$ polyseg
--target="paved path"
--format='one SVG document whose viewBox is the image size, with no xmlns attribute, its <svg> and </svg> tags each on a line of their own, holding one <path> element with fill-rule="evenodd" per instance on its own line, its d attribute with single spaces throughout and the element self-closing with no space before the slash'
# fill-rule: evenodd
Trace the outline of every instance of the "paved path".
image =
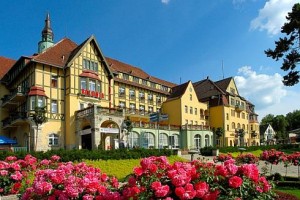
<svg viewBox="0 0 300 200">
<path fill-rule="evenodd" d="M 298 168 L 297 166 L 289 165 L 287 168 L 287 172 L 286 169 L 282 163 L 281 163 L 277 165 L 272 165 L 272 169 L 271 173 L 273 174 L 275 173 L 279 173 L 283 176 L 288 175 L 286 176 L 293 177 L 298 177 Z M 204 156 L 196 154 L 194 156 L 194 160 L 196 159 L 200 159 L 207 162 L 213 162 L 213 156 Z M 265 162 L 266 161 L 259 161 L 258 166 L 258 167 L 261 173 L 263 171 L 262 169 L 263 167 L 267 167 L 268 171 L 268 175 L 270 174 L 271 166 L 270 164 L 266 165 Z M 181 155 L 181 157 L 187 159 L 187 160 L 191 160 L 191 155 L 187 154 L 188 155 Z"/>
</svg>

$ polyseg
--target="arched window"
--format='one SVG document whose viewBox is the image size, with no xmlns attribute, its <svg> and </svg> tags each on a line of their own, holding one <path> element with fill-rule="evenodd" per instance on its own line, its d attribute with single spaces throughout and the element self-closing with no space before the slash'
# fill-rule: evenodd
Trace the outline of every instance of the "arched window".
<svg viewBox="0 0 300 200">
<path fill-rule="evenodd" d="M 170 144 L 172 147 L 173 148 L 179 148 L 179 135 L 175 134 L 174 133 L 171 137 L 170 135 Z"/>
<path fill-rule="evenodd" d="M 241 127 L 240 123 L 238 123 L 237 126 L 238 129 L 242 128 Z"/>
<path fill-rule="evenodd" d="M 163 133 L 160 133 L 159 138 L 159 146 L 163 147 L 167 147 L 168 145 L 168 138 L 167 134 Z"/>
<path fill-rule="evenodd" d="M 131 148 L 140 146 L 139 141 L 139 137 L 138 133 L 134 132 L 130 132 L 128 136 L 129 147 Z"/>
<path fill-rule="evenodd" d="M 49 144 L 49 146 L 58 146 L 58 142 L 59 136 L 57 134 L 51 133 L 53 134 L 50 134 L 48 138 Z"/>
<path fill-rule="evenodd" d="M 209 135 L 205 135 L 205 145 L 206 147 L 210 146 L 210 144 Z"/>
<path fill-rule="evenodd" d="M 232 122 L 232 129 L 235 130 L 235 124 L 236 123 Z"/>
<path fill-rule="evenodd" d="M 152 147 L 153 148 L 155 143 L 154 142 L 154 134 L 149 132 L 144 132 L 142 135 L 142 145 L 144 148 L 148 148 Z"/>
<path fill-rule="evenodd" d="M 201 136 L 198 134 L 197 133 L 194 137 L 194 147 L 198 149 L 202 148 L 201 147 Z"/>
<path fill-rule="evenodd" d="M 245 130 L 245 124 L 242 124 L 242 129 Z"/>
</svg>

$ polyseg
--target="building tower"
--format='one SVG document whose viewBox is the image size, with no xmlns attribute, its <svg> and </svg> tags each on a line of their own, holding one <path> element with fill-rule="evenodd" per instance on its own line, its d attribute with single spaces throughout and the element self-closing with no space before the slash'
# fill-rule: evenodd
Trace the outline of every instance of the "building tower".
<svg viewBox="0 0 300 200">
<path fill-rule="evenodd" d="M 38 53 L 42 53 L 43 52 L 50 47 L 54 45 L 53 38 L 54 35 L 52 30 L 51 28 L 50 21 L 50 17 L 49 13 L 48 13 L 45 20 L 45 26 L 43 30 L 42 31 L 42 39 L 38 44 Z"/>
</svg>

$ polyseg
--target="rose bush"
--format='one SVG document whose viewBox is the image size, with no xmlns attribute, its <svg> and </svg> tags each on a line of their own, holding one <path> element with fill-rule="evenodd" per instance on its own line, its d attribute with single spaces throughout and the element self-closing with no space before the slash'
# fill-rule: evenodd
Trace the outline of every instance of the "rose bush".
<svg viewBox="0 0 300 200">
<path fill-rule="evenodd" d="M 213 159 L 215 163 L 220 162 L 225 162 L 227 160 L 233 159 L 232 155 L 230 154 L 221 154 L 217 156 L 213 158 Z"/>
<path fill-rule="evenodd" d="M 239 154 L 235 159 L 238 164 L 256 164 L 259 160 L 260 159 L 251 153 L 241 153 L 243 154 Z"/>
<path fill-rule="evenodd" d="M 18 157 L 12 156 L 7 157 L 4 161 L 0 161 L 0 196 L 19 193 L 28 183 L 28 172 L 32 170 L 35 170 L 36 168 L 37 159 L 31 156 L 32 155 L 28 155 L 23 159 L 25 160 L 19 159 L 16 158 Z"/>
<path fill-rule="evenodd" d="M 122 194 L 125 199 L 208 199 L 206 200 L 221 199 L 274 199 L 274 194 L 271 189 L 272 185 L 267 181 L 265 177 L 259 175 L 259 172 L 257 166 L 253 164 L 244 164 L 240 166 L 235 165 L 235 161 L 232 159 L 225 161 L 223 165 L 217 165 L 210 163 L 202 163 L 198 160 L 188 163 L 177 162 L 172 165 L 168 163 L 165 157 L 150 157 L 148 158 L 144 158 L 141 162 L 141 166 L 134 169 L 134 173 L 129 177 L 128 181 L 129 182 L 122 187 Z"/>
</svg>

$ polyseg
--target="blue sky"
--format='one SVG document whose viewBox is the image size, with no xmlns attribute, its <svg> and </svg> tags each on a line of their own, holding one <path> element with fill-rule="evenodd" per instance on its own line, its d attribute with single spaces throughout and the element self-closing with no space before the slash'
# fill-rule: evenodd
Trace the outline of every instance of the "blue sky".
<svg viewBox="0 0 300 200">
<path fill-rule="evenodd" d="M 0 1 L 0 55 L 18 60 L 21 55 L 31 55 L 37 51 L 37 44 L 40 39 L 46 13 L 50 14 L 55 43 L 66 36 L 79 44 L 91 35 L 95 35 L 103 53 L 107 56 L 141 68 L 151 75 L 179 84 L 190 80 L 194 82 L 209 76 L 214 81 L 231 76 L 235 77 L 240 94 L 255 104 L 260 119 L 267 114 L 284 114 L 300 108 L 300 84 L 293 87 L 284 87 L 281 81 L 284 74 L 280 69 L 280 62 L 276 62 L 265 56 L 264 50 L 274 47 L 274 42 L 280 35 L 280 28 L 285 21 L 286 14 L 298 0 L 216 0 L 212 1 L 196 0 L 103 0 L 43 1 L 31 0 L 25 1 L 16 0 L 12 1 Z"/>
</svg>

